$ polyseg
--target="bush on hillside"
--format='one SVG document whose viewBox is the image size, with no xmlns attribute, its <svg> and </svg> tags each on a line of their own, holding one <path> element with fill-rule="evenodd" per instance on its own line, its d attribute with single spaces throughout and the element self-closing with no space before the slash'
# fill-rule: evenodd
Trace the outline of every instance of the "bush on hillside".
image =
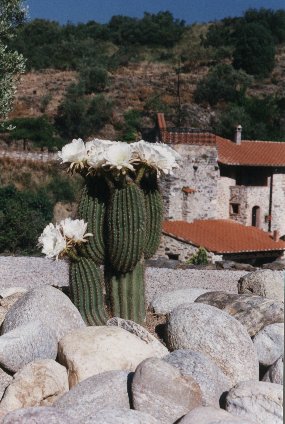
<svg viewBox="0 0 285 424">
<path fill-rule="evenodd" d="M 108 81 L 108 74 L 106 69 L 102 67 L 83 67 L 80 71 L 80 79 L 82 86 L 83 84 L 85 94 L 88 94 L 102 92 L 106 88 Z"/>
<path fill-rule="evenodd" d="M 231 102 L 240 101 L 245 96 L 246 90 L 253 80 L 243 71 L 236 71 L 231 65 L 221 64 L 210 69 L 210 70 L 207 76 L 200 80 L 194 94 L 194 98 L 197 103 L 201 103 L 206 102 L 213 106 L 222 100 L 224 101 Z"/>
<path fill-rule="evenodd" d="M 28 254 L 37 253 L 37 248 L 36 246 L 38 237 L 44 227 L 52 220 L 53 214 L 53 209 L 52 204 L 45 192 L 41 190 L 37 192 L 27 191 L 20 192 L 13 186 L 0 188 L 0 253 L 10 253 L 14 254 L 19 252 Z"/>
</svg>

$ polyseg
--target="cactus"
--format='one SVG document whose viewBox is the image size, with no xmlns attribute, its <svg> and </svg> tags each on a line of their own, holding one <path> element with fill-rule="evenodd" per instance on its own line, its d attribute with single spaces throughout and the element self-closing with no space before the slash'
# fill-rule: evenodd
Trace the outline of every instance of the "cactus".
<svg viewBox="0 0 285 424">
<path fill-rule="evenodd" d="M 154 255 L 158 248 L 160 243 L 162 227 L 163 207 L 163 202 L 161 194 L 158 185 L 157 178 L 156 174 L 147 174 L 141 181 L 141 188 L 143 189 L 145 198 L 146 218 L 145 244 L 144 249 L 144 255 L 145 259 L 148 259 Z"/>
<path fill-rule="evenodd" d="M 145 319 L 144 283 L 144 265 L 141 259 L 135 266 L 133 270 L 125 273 L 115 272 L 110 267 L 106 273 L 106 281 L 108 296 L 108 301 L 111 307 L 112 315 L 125 319 L 134 321 L 141 324 Z"/>
<path fill-rule="evenodd" d="M 103 178 L 97 177 L 86 177 L 86 184 L 82 190 L 82 192 L 78 210 L 78 217 L 88 223 L 87 232 L 93 234 L 93 236 L 86 245 L 81 246 L 81 253 L 83 256 L 92 258 L 97 264 L 103 264 L 104 262 L 105 251 L 104 232 L 104 225 L 106 208 L 105 203 L 105 198 L 108 188 Z"/>
<path fill-rule="evenodd" d="M 108 247 L 109 261 L 114 269 L 119 272 L 125 273 L 133 270 L 136 265 L 142 256 L 144 247 L 145 221 L 145 206 L 143 193 L 137 185 L 131 183 L 119 188 L 114 188 L 107 213 L 108 231 Z"/>
<path fill-rule="evenodd" d="M 83 319 L 89 325 L 105 325 L 109 318 L 104 305 L 103 284 L 103 274 L 101 270 L 92 259 L 82 257 L 78 260 L 72 262 L 70 268 L 70 281 L 71 295 L 73 302 L 80 312 Z"/>
</svg>

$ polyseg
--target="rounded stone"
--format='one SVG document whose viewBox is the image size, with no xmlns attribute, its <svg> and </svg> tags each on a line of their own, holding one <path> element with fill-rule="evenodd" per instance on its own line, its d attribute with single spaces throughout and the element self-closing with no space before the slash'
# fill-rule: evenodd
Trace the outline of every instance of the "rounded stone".
<svg viewBox="0 0 285 424">
<path fill-rule="evenodd" d="M 153 310 L 155 314 L 167 314 L 180 305 L 186 303 L 192 303 L 201 295 L 205 293 L 211 291 L 206 289 L 196 288 L 189 288 L 187 289 L 183 289 L 170 291 L 165 293 L 160 293 L 155 296 L 150 305 Z"/>
<path fill-rule="evenodd" d="M 202 404 L 202 396 L 200 388 L 196 381 L 190 376 L 183 376 L 177 368 L 158 358 L 149 358 L 142 362 L 137 368 L 135 372 L 131 388 L 134 409 L 149 413 L 158 420 L 162 424 L 172 424 L 192 409 Z"/>
<path fill-rule="evenodd" d="M 35 320 L 39 320 L 54 331 L 58 340 L 73 330 L 79 328 L 87 327 L 86 326 L 79 312 L 66 295 L 59 290 L 49 286 L 42 287 L 30 290 L 21 297 L 8 311 L 2 325 L 2 335 L 22 325 L 27 324 Z"/>
<path fill-rule="evenodd" d="M 54 408 L 50 407 L 34 407 L 28 408 L 18 409 L 7 414 L 3 419 L 2 424 L 75 424 L 79 424 L 70 417 L 66 416 L 63 412 L 59 411 Z"/>
<path fill-rule="evenodd" d="M 229 391 L 226 400 L 226 410 L 234 415 L 254 422 L 258 424 L 281 424 L 283 421 L 283 386 L 278 384 L 254 381 L 244 381 L 239 383 Z"/>
<path fill-rule="evenodd" d="M 262 381 L 274 383 L 283 385 L 283 378 L 284 364 L 284 360 L 282 355 L 275 363 L 271 365 L 265 374 L 262 380 Z"/>
<path fill-rule="evenodd" d="M 217 365 L 207 356 L 199 352 L 195 352 L 188 349 L 183 349 L 174 351 L 162 359 L 179 369 L 182 375 L 189 375 L 199 384 L 202 394 L 203 405 L 207 406 L 211 405 L 219 408 L 220 402 L 220 397 L 232 387 L 229 380 Z"/>
<path fill-rule="evenodd" d="M 234 416 L 228 412 L 222 409 L 218 409 L 210 406 L 206 407 L 198 407 L 194 409 L 183 417 L 179 422 L 179 424 L 256 424 L 251 421 L 238 417 Z"/>
<path fill-rule="evenodd" d="M 95 424 L 93 423 L 100 424 L 160 424 L 160 422 L 150 415 L 146 413 L 139 411 L 123 409 L 118 409 L 111 407 L 102 409 L 93 416 L 88 417 L 84 422 L 84 424 Z"/>
<path fill-rule="evenodd" d="M 232 386 L 241 381 L 259 378 L 259 367 L 257 355 L 251 339 L 244 326 L 228 314 L 212 306 L 198 303 L 183 305 L 173 310 L 169 317 L 169 321 L 167 329 L 168 346 L 170 350 L 185 349 L 189 349 L 203 354 L 207 356 L 218 366 L 229 379 Z"/>
<path fill-rule="evenodd" d="M 13 330 L 4 334 L 0 338 L 0 365 L 12 372 L 16 372 L 29 363 L 38 359 L 55 359 L 57 355 L 57 351 L 58 345 L 56 335 L 49 327 L 44 325 L 41 321 L 37 321 L 37 320 L 17 327 Z"/>
<path fill-rule="evenodd" d="M 283 354 L 284 350 L 284 323 L 275 323 L 265 327 L 253 338 L 253 342 L 257 352 L 259 361 L 262 365 L 267 366 L 271 365 Z"/>
<path fill-rule="evenodd" d="M 284 302 L 284 271 L 275 271 L 267 269 L 265 270 L 260 270 L 246 274 L 246 275 L 241 277 L 238 282 L 238 293 L 243 294 L 253 294 Z"/>
</svg>

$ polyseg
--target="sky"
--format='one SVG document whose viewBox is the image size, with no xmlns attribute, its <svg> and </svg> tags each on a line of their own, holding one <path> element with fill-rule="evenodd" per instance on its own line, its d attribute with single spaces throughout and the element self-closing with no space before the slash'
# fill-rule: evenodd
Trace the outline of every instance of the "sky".
<svg viewBox="0 0 285 424">
<path fill-rule="evenodd" d="M 262 7 L 274 9 L 285 9 L 285 4 L 284 0 L 25 0 L 25 4 L 29 6 L 29 19 L 41 18 L 58 21 L 63 24 L 70 20 L 72 23 L 85 22 L 92 20 L 102 23 L 108 22 L 113 15 L 122 15 L 134 17 L 142 17 L 144 12 L 155 13 L 168 10 L 172 13 L 175 18 L 182 19 L 189 24 L 196 22 L 207 22 L 220 19 L 231 16 L 241 16 L 246 9 L 251 8 L 260 8 Z"/>
</svg>

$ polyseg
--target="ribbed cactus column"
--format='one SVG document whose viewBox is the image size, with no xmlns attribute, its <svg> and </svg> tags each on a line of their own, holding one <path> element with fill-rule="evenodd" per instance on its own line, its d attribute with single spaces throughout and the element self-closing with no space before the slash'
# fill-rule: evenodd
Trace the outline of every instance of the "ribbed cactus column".
<svg viewBox="0 0 285 424">
<path fill-rule="evenodd" d="M 120 187 L 114 188 L 111 196 L 107 213 L 108 231 L 108 256 L 109 264 L 106 268 L 106 282 L 108 289 L 108 299 L 110 303 L 113 316 L 118 316 L 125 319 L 130 319 L 141 323 L 145 317 L 144 282 L 143 252 L 145 239 L 146 217 L 144 194 L 140 188 L 135 184 L 126 182 Z"/>
<path fill-rule="evenodd" d="M 90 176 L 86 178 L 86 184 L 83 189 L 78 209 L 78 217 L 88 223 L 87 232 L 92 234 L 87 243 L 82 245 L 79 250 L 80 256 L 80 260 L 76 261 L 71 264 L 70 275 L 70 282 L 72 298 L 74 303 L 79 310 L 86 323 L 90 325 L 105 325 L 109 317 L 105 307 L 104 284 L 104 279 L 102 271 L 99 266 L 104 263 L 105 253 L 104 228 L 106 208 L 106 197 L 108 193 L 108 188 L 103 178 Z"/>
<path fill-rule="evenodd" d="M 92 259 L 82 257 L 77 261 L 72 262 L 70 266 L 70 284 L 72 301 L 79 310 L 84 321 L 89 325 L 105 325 L 109 318 L 105 308 L 103 291 L 104 283 L 104 279 L 102 270 L 95 263 Z"/>
</svg>

